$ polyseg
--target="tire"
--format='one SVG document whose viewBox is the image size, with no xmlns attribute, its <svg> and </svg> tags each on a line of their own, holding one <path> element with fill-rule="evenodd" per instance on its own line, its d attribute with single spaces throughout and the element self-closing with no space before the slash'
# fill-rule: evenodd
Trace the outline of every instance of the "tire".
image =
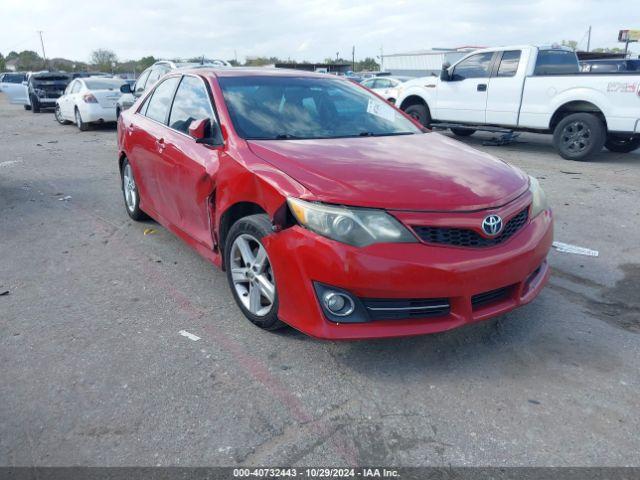
<svg viewBox="0 0 640 480">
<path fill-rule="evenodd" d="M 78 109 L 76 107 L 75 112 L 75 122 L 77 126 L 80 131 L 85 131 L 89 130 L 89 124 L 83 121 L 80 113 Z"/>
<path fill-rule="evenodd" d="M 266 250 L 262 244 L 262 238 L 272 233 L 272 226 L 267 215 L 263 214 L 256 214 L 238 220 L 231 228 L 226 240 L 224 257 L 226 273 L 231 290 L 235 300 L 245 317 L 255 325 L 266 330 L 276 330 L 286 325 L 277 318 L 278 306 L 278 294 L 272 269 Z M 260 258 L 264 259 L 260 266 L 254 262 Z M 270 292 L 269 296 L 264 292 Z"/>
<path fill-rule="evenodd" d="M 617 153 L 629 153 L 639 148 L 640 146 L 640 137 L 627 137 L 612 135 L 608 135 L 605 142 L 605 146 L 609 151 Z"/>
<path fill-rule="evenodd" d="M 461 137 L 467 137 L 472 135 L 477 131 L 473 129 L 455 128 L 451 128 L 452 133 L 456 136 Z"/>
<path fill-rule="evenodd" d="M 24 110 L 29 111 L 31 110 L 31 105 L 25 105 L 27 104 L 23 105 L 24 109 Z"/>
<path fill-rule="evenodd" d="M 123 196 L 125 204 L 125 208 L 128 214 L 133 220 L 138 221 L 146 220 L 149 217 L 140 209 L 139 204 L 140 199 L 137 186 L 128 159 L 125 158 L 122 165 L 121 174 L 121 187 L 123 192 Z"/>
<path fill-rule="evenodd" d="M 31 107 L 32 113 L 40 113 L 41 110 L 39 102 L 37 98 L 35 97 L 31 97 Z"/>
<path fill-rule="evenodd" d="M 565 159 L 579 161 L 587 161 L 589 157 L 601 151 L 605 141 L 605 127 L 602 121 L 593 114 L 580 112 L 568 115 L 561 120 L 554 129 L 553 140 L 558 153 Z"/>
<path fill-rule="evenodd" d="M 55 118 L 58 122 L 58 123 L 62 125 L 66 125 L 70 123 L 69 121 L 65 120 L 62 116 L 60 109 L 60 107 L 57 103 L 54 112 Z"/>
<path fill-rule="evenodd" d="M 116 119 L 120 119 L 119 118 L 121 114 L 121 111 L 119 107 L 116 107 Z"/>
<path fill-rule="evenodd" d="M 428 108 L 422 104 L 414 104 L 407 107 L 404 111 L 406 114 L 419 121 L 423 126 L 427 127 L 431 123 L 431 119 Z"/>
</svg>

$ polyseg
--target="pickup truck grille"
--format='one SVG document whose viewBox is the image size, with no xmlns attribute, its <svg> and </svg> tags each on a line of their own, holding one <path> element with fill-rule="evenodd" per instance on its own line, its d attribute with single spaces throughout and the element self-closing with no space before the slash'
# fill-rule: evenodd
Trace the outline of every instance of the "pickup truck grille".
<svg viewBox="0 0 640 480">
<path fill-rule="evenodd" d="M 494 246 L 502 243 L 509 239 L 516 233 L 526 224 L 528 217 L 528 207 L 521 211 L 508 221 L 504 229 L 501 234 L 493 238 L 485 238 L 473 230 L 467 229 L 441 227 L 415 226 L 412 227 L 421 240 L 427 243 L 440 244 L 465 247 L 485 247 Z"/>
</svg>

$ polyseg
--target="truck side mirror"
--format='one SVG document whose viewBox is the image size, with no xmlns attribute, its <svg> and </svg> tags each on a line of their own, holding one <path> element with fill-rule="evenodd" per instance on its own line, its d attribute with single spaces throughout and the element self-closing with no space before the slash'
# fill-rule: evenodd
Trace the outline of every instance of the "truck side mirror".
<svg viewBox="0 0 640 480">
<path fill-rule="evenodd" d="M 440 73 L 440 79 L 443 81 L 450 81 L 451 77 L 448 69 L 451 67 L 450 63 L 446 62 L 442 65 L 441 75 Z"/>
</svg>

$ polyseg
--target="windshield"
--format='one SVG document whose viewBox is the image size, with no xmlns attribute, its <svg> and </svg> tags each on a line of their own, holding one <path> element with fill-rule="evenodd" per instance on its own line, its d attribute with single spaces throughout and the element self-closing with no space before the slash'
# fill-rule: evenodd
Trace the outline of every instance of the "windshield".
<svg viewBox="0 0 640 480">
<path fill-rule="evenodd" d="M 120 88 L 120 86 L 126 83 L 124 80 L 118 79 L 85 79 L 84 82 L 89 90 L 115 90 Z"/>
<path fill-rule="evenodd" d="M 331 78 L 293 77 L 285 76 L 271 77 L 250 76 L 246 77 L 220 77 L 219 81 L 234 126 L 239 135 L 246 139 L 309 139 L 412 134 L 421 132 L 413 123 L 384 101 L 350 82 Z"/>
</svg>

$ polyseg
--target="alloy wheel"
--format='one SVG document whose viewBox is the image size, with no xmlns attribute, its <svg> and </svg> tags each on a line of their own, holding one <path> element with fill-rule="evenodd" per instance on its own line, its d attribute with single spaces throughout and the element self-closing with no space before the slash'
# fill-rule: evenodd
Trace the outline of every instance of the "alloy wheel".
<svg viewBox="0 0 640 480">
<path fill-rule="evenodd" d="M 125 202 L 127 207 L 129 211 L 133 212 L 136 207 L 137 197 L 137 193 L 136 186 L 132 171 L 130 166 L 131 165 L 127 163 L 124 168 L 123 175 L 123 186 L 125 197 Z"/>
<path fill-rule="evenodd" d="M 269 314 L 273 307 L 276 293 L 274 277 L 268 256 L 264 247 L 256 238 L 248 234 L 240 234 L 234 241 L 231 247 L 230 260 L 231 275 L 235 290 L 244 307 L 255 316 L 261 317 Z"/>
<path fill-rule="evenodd" d="M 562 132 L 562 143 L 569 152 L 575 153 L 579 153 L 584 151 L 590 147 L 592 142 L 592 136 L 591 129 L 584 122 L 578 121 L 569 123 L 565 126 Z"/>
</svg>

